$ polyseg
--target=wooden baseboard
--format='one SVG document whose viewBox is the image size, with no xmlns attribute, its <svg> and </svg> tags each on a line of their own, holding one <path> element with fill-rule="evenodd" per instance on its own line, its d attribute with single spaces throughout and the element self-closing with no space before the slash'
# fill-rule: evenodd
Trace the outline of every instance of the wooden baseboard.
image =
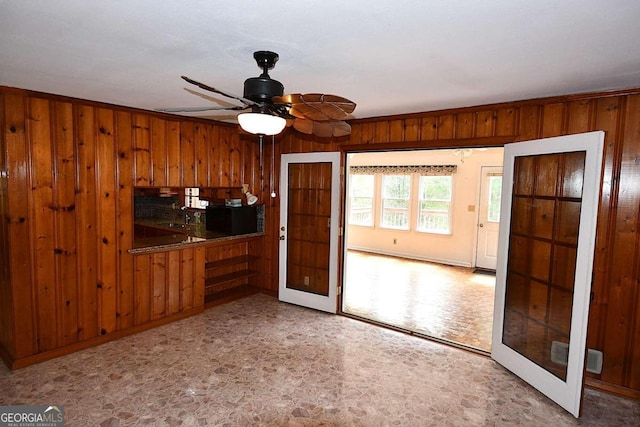
<svg viewBox="0 0 640 427">
<path fill-rule="evenodd" d="M 201 306 L 187 311 L 168 316 L 122 330 L 115 331 L 102 336 L 96 337 L 91 339 L 41 353 L 21 358 L 14 358 L 4 352 L 0 352 L 0 356 L 9 369 L 13 370 L 18 369 L 49 360 L 65 355 L 80 351 L 147 330 L 183 319 L 202 312 L 204 308 Z"/>
<path fill-rule="evenodd" d="M 640 391 L 617 385 L 604 382 L 600 380 L 593 378 L 585 377 L 585 386 L 598 390 L 614 394 L 635 400 L 640 400 Z"/>
</svg>

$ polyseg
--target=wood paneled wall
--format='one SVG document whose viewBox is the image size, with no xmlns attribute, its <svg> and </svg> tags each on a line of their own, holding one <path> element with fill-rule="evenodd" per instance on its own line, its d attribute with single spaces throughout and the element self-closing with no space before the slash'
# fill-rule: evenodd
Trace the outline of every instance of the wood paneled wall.
<svg viewBox="0 0 640 427">
<path fill-rule="evenodd" d="M 132 219 L 131 209 L 133 186 L 158 185 L 228 187 L 248 183 L 266 207 L 264 259 L 260 285 L 269 293 L 277 293 L 279 206 L 279 154 L 296 152 L 404 149 L 462 146 L 497 146 L 509 142 L 598 130 L 606 131 L 601 203 L 599 209 L 593 290 L 589 329 L 589 347 L 604 351 L 604 367 L 601 375 L 589 375 L 589 384 L 640 398 L 640 209 L 640 90 L 560 97 L 353 121 L 351 136 L 325 140 L 290 131 L 275 139 L 275 163 L 271 167 L 271 138 L 266 138 L 263 166 L 260 170 L 257 138 L 240 135 L 236 126 L 159 114 L 8 88 L 0 88 L 0 167 L 9 175 L 0 182 L 0 204 L 5 218 L 0 229 L 3 239 L 0 290 L 0 343 L 5 354 L 14 359 L 113 333 L 135 323 L 134 257 L 126 252 L 131 247 Z M 273 188 L 278 195 L 275 199 L 268 196 Z"/>
<path fill-rule="evenodd" d="M 204 255 L 199 252 L 180 251 L 135 257 L 127 252 L 133 245 L 133 186 L 239 187 L 246 182 L 261 199 L 265 200 L 258 163 L 259 155 L 256 139 L 239 135 L 237 126 L 196 119 L 189 119 L 9 88 L 0 88 L 0 162 L 2 173 L 0 203 L 4 220 L 0 229 L 2 263 L 0 289 L 0 340 L 3 356 L 11 364 L 22 359 L 87 342 L 106 339 L 114 334 L 164 317 L 202 309 L 204 301 L 200 283 L 204 278 Z M 154 280 L 143 280 L 141 271 L 148 271 Z M 179 287 L 168 286 L 177 281 L 181 282 Z"/>
<path fill-rule="evenodd" d="M 593 285 L 593 300 L 590 308 L 588 347 L 602 351 L 604 355 L 604 367 L 601 375 L 588 374 L 587 382 L 592 385 L 631 396 L 640 399 L 640 156 L 640 89 L 613 92 L 566 96 L 517 102 L 352 121 L 352 132 L 350 136 L 328 141 L 289 133 L 283 140 L 281 149 L 283 153 L 319 151 L 354 151 L 425 148 L 448 148 L 454 146 L 498 146 L 511 142 L 600 130 L 606 132 L 601 199 L 599 209 Z"/>
</svg>

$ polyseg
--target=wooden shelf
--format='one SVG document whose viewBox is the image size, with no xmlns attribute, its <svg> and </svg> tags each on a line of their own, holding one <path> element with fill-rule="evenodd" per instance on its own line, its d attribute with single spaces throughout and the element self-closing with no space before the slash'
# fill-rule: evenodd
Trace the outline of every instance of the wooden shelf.
<svg viewBox="0 0 640 427">
<path fill-rule="evenodd" d="M 208 269 L 221 267 L 245 263 L 250 261 L 254 261 L 259 259 L 259 257 L 250 255 L 242 255 L 220 260 L 212 261 L 206 263 L 204 268 Z"/>
<path fill-rule="evenodd" d="M 219 285 L 225 283 L 234 281 L 240 279 L 250 277 L 257 274 L 259 271 L 246 269 L 244 270 L 222 275 L 210 277 L 205 280 L 205 288 L 212 286 Z"/>
</svg>

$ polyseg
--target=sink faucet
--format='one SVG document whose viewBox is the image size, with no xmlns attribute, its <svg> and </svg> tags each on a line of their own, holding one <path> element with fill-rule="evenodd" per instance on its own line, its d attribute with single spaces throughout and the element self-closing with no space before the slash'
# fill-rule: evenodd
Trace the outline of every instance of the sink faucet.
<svg viewBox="0 0 640 427">
<path fill-rule="evenodd" d="M 185 226 L 189 225 L 190 221 L 191 220 L 189 211 L 187 210 L 187 206 L 183 206 L 180 208 L 183 212 L 184 210 L 184 220 Z"/>
</svg>

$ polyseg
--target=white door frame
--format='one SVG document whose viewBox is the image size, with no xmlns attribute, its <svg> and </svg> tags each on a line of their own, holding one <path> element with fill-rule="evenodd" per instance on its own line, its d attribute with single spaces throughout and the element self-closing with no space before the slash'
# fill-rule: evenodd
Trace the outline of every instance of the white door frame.
<svg viewBox="0 0 640 427">
<path fill-rule="evenodd" d="M 291 303 L 331 313 L 336 313 L 338 305 L 337 299 L 339 230 L 340 194 L 340 170 L 341 152 L 313 152 L 308 153 L 282 154 L 281 159 L 280 209 L 279 276 L 279 297 L 280 301 Z M 287 287 L 287 257 L 288 179 L 288 168 L 291 163 L 332 163 L 331 190 L 331 206 L 329 240 L 330 238 L 329 267 L 329 289 L 328 296 L 320 295 L 293 289 Z"/>
<path fill-rule="evenodd" d="M 505 145 L 498 261 L 497 266 L 493 333 L 492 340 L 492 358 L 556 402 L 577 418 L 580 413 L 580 406 L 582 397 L 587 328 L 593 261 L 594 255 L 597 212 L 600 190 L 604 131 L 592 132 Z M 550 153 L 586 151 L 581 209 L 576 262 L 566 382 L 502 343 L 506 286 L 507 260 L 510 233 L 512 188 L 514 161 L 514 157 Z"/>
</svg>

